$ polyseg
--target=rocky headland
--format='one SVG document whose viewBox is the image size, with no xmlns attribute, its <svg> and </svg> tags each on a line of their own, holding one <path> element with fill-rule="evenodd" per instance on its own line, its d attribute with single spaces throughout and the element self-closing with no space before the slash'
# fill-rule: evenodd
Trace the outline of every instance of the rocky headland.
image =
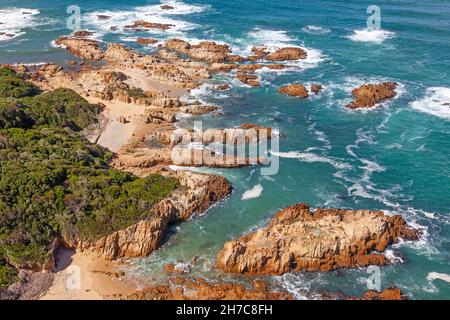
<svg viewBox="0 0 450 320">
<path fill-rule="evenodd" d="M 389 245 L 397 242 L 399 238 L 414 240 L 418 238 L 418 231 L 408 226 L 400 215 L 388 216 L 379 211 L 357 210 L 320 209 L 313 211 L 306 204 L 298 204 L 279 211 L 273 218 L 268 226 L 246 235 L 239 239 L 227 242 L 217 256 L 216 263 L 217 267 L 227 272 L 262 275 L 280 275 L 287 272 L 298 271 L 329 271 L 341 268 L 352 268 L 365 267 L 371 265 L 386 265 L 390 260 L 382 253 Z"/>
</svg>

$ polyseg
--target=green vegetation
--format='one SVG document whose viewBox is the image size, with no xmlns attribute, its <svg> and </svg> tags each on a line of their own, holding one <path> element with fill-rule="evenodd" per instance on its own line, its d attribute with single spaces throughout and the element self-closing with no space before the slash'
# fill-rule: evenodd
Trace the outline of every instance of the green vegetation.
<svg viewBox="0 0 450 320">
<path fill-rule="evenodd" d="M 80 132 L 85 127 L 95 123 L 98 109 L 70 90 L 60 89 L 52 92 L 40 93 L 29 91 L 30 96 L 25 97 L 18 93 L 14 99 L 9 93 L 0 92 L 0 162 L 1 166 L 0 191 L 0 288 L 6 287 L 16 280 L 17 269 L 22 268 L 38 269 L 47 264 L 51 255 L 50 249 L 52 242 L 59 237 L 95 240 L 102 236 L 127 227 L 143 219 L 148 218 L 152 207 L 156 202 L 168 196 L 178 185 L 178 181 L 155 175 L 140 179 L 131 174 L 109 169 L 108 162 L 112 155 L 110 151 L 86 140 Z M 6 78 L 21 78 L 0 67 L 0 84 Z M 13 92 L 26 92 L 21 89 Z M 23 88 L 31 87 L 28 83 Z M 24 84 L 18 80 L 19 86 Z"/>
</svg>

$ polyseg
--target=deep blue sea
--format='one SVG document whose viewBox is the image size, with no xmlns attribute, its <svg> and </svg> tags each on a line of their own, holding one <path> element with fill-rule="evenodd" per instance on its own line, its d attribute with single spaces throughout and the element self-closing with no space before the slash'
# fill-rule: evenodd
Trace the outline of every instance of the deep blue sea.
<svg viewBox="0 0 450 320">
<path fill-rule="evenodd" d="M 0 37 L 0 63 L 64 62 L 73 58 L 63 50 L 52 45 L 53 39 L 72 32 L 66 28 L 67 6 L 75 4 L 81 8 L 81 28 L 95 31 L 99 40 L 121 42 L 145 52 L 151 52 L 154 48 L 143 48 L 135 44 L 136 37 L 144 35 L 162 39 L 175 37 L 195 41 L 209 39 L 229 43 L 235 53 L 246 54 L 253 45 L 265 44 L 276 46 L 298 45 L 308 49 L 308 59 L 283 72 L 261 71 L 262 84 L 260 88 L 249 88 L 224 75 L 217 75 L 211 82 L 229 82 L 233 87 L 231 91 L 217 93 L 206 86 L 192 92 L 193 98 L 223 106 L 224 116 L 207 116 L 203 118 L 203 127 L 228 127 L 250 122 L 273 127 L 280 131 L 280 171 L 274 176 L 262 176 L 259 167 L 226 170 L 203 170 L 225 175 L 235 187 L 232 195 L 200 217 L 174 227 L 173 233 L 166 244 L 147 258 L 133 261 L 133 270 L 149 280 L 161 281 L 163 264 L 175 261 L 189 261 L 197 255 L 200 259 L 191 275 L 240 281 L 248 281 L 210 270 L 216 254 L 226 241 L 266 224 L 278 209 L 303 201 L 314 207 L 332 207 L 358 209 L 378 209 L 401 214 L 413 225 L 424 230 L 420 242 L 395 244 L 387 253 L 397 263 L 381 268 L 380 289 L 396 286 L 412 299 L 450 299 L 450 0 L 411 1 L 407 0 L 364 1 L 240 0 L 219 1 L 207 0 L 165 1 L 176 9 L 168 11 L 160 10 L 158 1 L 132 0 L 110 1 L 102 0 L 38 1 L 0 0 L 0 32 L 10 33 Z M 310 298 L 320 291 L 340 291 L 346 294 L 358 295 L 367 290 L 368 269 L 358 269 L 324 273 L 299 273 L 269 278 L 273 286 L 291 291 L 299 298 Z M 400 83 L 399 95 L 393 100 L 369 111 L 349 111 L 344 107 L 351 99 L 351 90 L 364 82 L 395 81 Z M 325 87 L 319 95 L 308 100 L 298 100 L 278 94 L 277 87 L 292 82 L 321 84 Z M 175 24 L 175 29 L 150 34 L 124 31 L 122 26 L 138 19 Z M 373 3 L 381 8 L 381 30 L 371 33 L 366 30 L 367 8 Z M 97 14 L 111 15 L 111 20 L 98 21 Z M 191 126 L 193 118 L 182 121 L 180 125 Z M 111 26 L 119 27 L 111 32 Z"/>
</svg>

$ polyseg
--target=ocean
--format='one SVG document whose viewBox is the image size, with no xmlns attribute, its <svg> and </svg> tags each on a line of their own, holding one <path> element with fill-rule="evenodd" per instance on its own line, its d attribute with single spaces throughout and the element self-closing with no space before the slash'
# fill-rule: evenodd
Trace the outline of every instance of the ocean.
<svg viewBox="0 0 450 320">
<path fill-rule="evenodd" d="M 386 254 L 397 262 L 379 269 L 380 289 L 397 286 L 411 299 L 450 299 L 450 0 L 411 1 L 407 0 L 375 1 L 381 10 L 381 30 L 370 32 L 366 29 L 367 9 L 374 1 L 231 0 L 227 1 L 200 0 L 164 1 L 175 10 L 162 10 L 158 1 L 131 0 L 49 1 L 0 0 L 0 63 L 35 63 L 48 62 L 65 63 L 74 57 L 51 43 L 59 36 L 69 34 L 66 23 L 68 6 L 77 5 L 81 10 L 81 28 L 95 31 L 97 40 L 120 42 L 147 53 L 156 49 L 151 46 L 143 48 L 135 42 L 139 35 L 161 39 L 182 38 L 193 42 L 211 40 L 228 43 L 236 54 L 248 54 L 253 46 L 263 44 L 277 46 L 298 45 L 307 48 L 308 58 L 286 70 L 258 70 L 263 82 L 261 88 L 250 88 L 225 75 L 216 75 L 211 83 L 230 83 L 231 91 L 218 92 L 205 85 L 191 93 L 189 98 L 223 106 L 224 116 L 202 116 L 203 127 L 230 127 L 244 123 L 255 123 L 276 128 L 280 133 L 280 148 L 272 154 L 280 157 L 279 172 L 265 177 L 257 166 L 237 169 L 199 169 L 226 176 L 234 187 L 232 195 L 202 216 L 172 227 L 173 232 L 161 249 L 142 259 L 132 260 L 130 269 L 140 278 L 150 282 L 165 281 L 161 266 L 171 262 L 180 263 L 199 257 L 190 276 L 235 281 L 249 281 L 249 277 L 233 277 L 212 269 L 215 255 L 225 242 L 265 225 L 277 210 L 302 201 L 314 207 L 384 210 L 389 214 L 399 213 L 411 224 L 424 232 L 418 242 L 402 242 L 391 247 Z M 300 299 L 313 298 L 322 291 L 359 295 L 366 291 L 373 270 L 357 269 L 323 273 L 292 273 L 266 279 L 276 288 L 287 290 Z M 351 99 L 351 90 L 365 82 L 396 81 L 401 86 L 395 99 L 367 111 L 351 111 L 344 107 Z M 323 84 L 323 92 L 307 100 L 299 100 L 277 94 L 278 87 L 292 82 Z M 174 24 L 174 29 L 152 33 L 123 30 L 124 25 L 139 19 Z M 198 117 L 182 119 L 179 126 L 191 126 Z M 112 16 L 108 21 L 97 20 L 98 13 Z"/>
</svg>

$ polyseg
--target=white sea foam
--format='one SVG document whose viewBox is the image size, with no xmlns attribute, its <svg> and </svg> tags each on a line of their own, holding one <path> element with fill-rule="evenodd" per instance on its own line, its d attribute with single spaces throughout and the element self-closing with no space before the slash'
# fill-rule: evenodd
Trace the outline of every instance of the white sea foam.
<svg viewBox="0 0 450 320">
<path fill-rule="evenodd" d="M 450 120 L 450 88 L 442 87 L 431 87 L 426 90 L 426 95 L 423 99 L 412 102 L 410 105 L 413 109 L 439 117 L 446 120 Z"/>
<path fill-rule="evenodd" d="M 395 33 L 390 31 L 384 30 L 376 30 L 363 29 L 359 30 L 354 30 L 353 34 L 346 37 L 353 41 L 364 42 L 370 42 L 374 43 L 379 44 L 383 43 L 386 40 L 391 38 L 395 36 Z"/>
<path fill-rule="evenodd" d="M 302 30 L 309 33 L 318 34 L 326 34 L 331 32 L 331 30 L 325 27 L 317 26 L 313 25 L 309 25 L 305 27 Z"/>
<path fill-rule="evenodd" d="M 323 163 L 327 163 L 338 169 L 350 169 L 351 165 L 337 161 L 331 158 L 319 155 L 309 152 L 299 152 L 295 151 L 285 152 L 281 152 L 269 151 L 273 156 L 277 156 L 281 158 L 297 159 L 303 162 L 312 163 L 320 162 Z"/>
<path fill-rule="evenodd" d="M 431 282 L 437 279 L 444 281 L 448 283 L 450 283 L 450 275 L 448 274 L 433 272 L 429 272 L 426 278 L 426 279 Z"/>
<path fill-rule="evenodd" d="M 261 184 L 258 184 L 251 189 L 244 192 L 242 196 L 241 200 L 248 200 L 260 197 L 263 191 L 263 188 Z"/>
<path fill-rule="evenodd" d="M 0 9 L 1 22 L 0 27 L 0 41 L 6 41 L 20 36 L 24 34 L 23 29 L 28 28 L 35 27 L 38 23 L 36 16 L 41 12 L 37 9 L 15 8 L 8 8 L 6 9 Z"/>
<path fill-rule="evenodd" d="M 190 5 L 179 1 L 166 1 L 162 3 L 175 7 L 170 10 L 164 10 L 159 7 L 162 5 L 152 5 L 136 7 L 131 10 L 97 11 L 86 13 L 83 17 L 83 23 L 100 34 L 104 34 L 112 32 L 129 34 L 135 31 L 125 28 L 125 26 L 131 24 L 135 21 L 142 20 L 155 23 L 168 24 L 174 25 L 169 29 L 165 30 L 151 29 L 147 30 L 147 32 L 163 37 L 184 36 L 185 32 L 194 29 L 197 25 L 174 17 L 205 11 L 205 6 Z M 109 16 L 109 19 L 99 19 L 97 15 L 102 15 Z M 112 26 L 117 30 L 111 30 Z"/>
</svg>

